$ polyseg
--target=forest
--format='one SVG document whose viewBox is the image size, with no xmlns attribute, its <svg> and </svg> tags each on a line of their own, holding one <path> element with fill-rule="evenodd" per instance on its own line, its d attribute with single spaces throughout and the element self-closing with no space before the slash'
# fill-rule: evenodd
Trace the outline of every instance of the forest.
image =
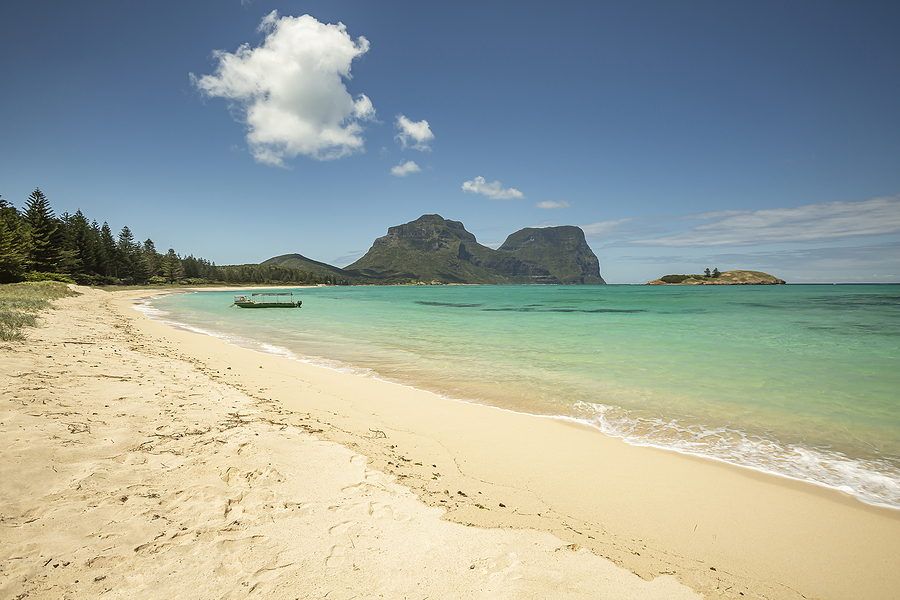
<svg viewBox="0 0 900 600">
<path fill-rule="evenodd" d="M 219 266 L 207 259 L 179 255 L 171 247 L 164 253 L 159 252 L 151 238 L 139 242 L 129 227 L 125 226 L 115 236 L 107 223 L 89 219 L 79 210 L 74 214 L 65 213 L 57 218 L 45 194 L 38 188 L 31 193 L 22 209 L 18 209 L 0 196 L 0 283 L 52 280 L 85 285 L 226 284 L 284 284 L 303 285 L 343 283 L 330 276 L 319 276 L 297 268 L 254 264 Z"/>
</svg>

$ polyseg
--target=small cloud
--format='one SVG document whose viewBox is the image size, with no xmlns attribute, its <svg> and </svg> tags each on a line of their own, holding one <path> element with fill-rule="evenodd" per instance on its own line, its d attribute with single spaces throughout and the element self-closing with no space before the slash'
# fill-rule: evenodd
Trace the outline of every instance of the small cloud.
<svg viewBox="0 0 900 600">
<path fill-rule="evenodd" d="M 402 114 L 397 116 L 395 125 L 401 131 L 394 137 L 401 142 L 401 147 L 405 149 L 409 147 L 421 151 L 426 151 L 431 149 L 429 143 L 434 139 L 434 135 L 430 128 L 429 123 L 425 120 L 415 122 L 410 120 Z"/>
<path fill-rule="evenodd" d="M 409 174 L 414 173 L 420 172 L 421 168 L 413 161 L 406 161 L 399 164 L 391 169 L 391 174 L 400 177 L 404 177 Z"/>
<path fill-rule="evenodd" d="M 275 10 L 261 20 L 258 30 L 266 34 L 264 42 L 254 49 L 245 43 L 233 53 L 219 50 L 212 53 L 218 64 L 214 74 L 198 77 L 191 73 L 190 80 L 203 95 L 227 99 L 248 131 L 246 137 L 251 153 L 258 162 L 284 167 L 284 160 L 303 155 L 319 160 L 334 159 L 365 151 L 362 122 L 374 119 L 375 110 L 369 98 L 361 94 L 353 99 L 344 83 L 351 78 L 350 69 L 352 61 L 368 51 L 369 43 L 363 36 L 353 41 L 342 24 L 324 24 L 309 15 L 280 17 Z"/>
<path fill-rule="evenodd" d="M 545 209 L 559 209 L 566 208 L 570 207 L 570 204 L 564 201 L 544 201 L 536 204 L 534 208 Z"/>
<path fill-rule="evenodd" d="M 491 183 L 486 183 L 484 177 L 478 176 L 472 180 L 462 183 L 462 189 L 467 193 L 471 193 L 480 194 L 493 199 L 512 199 L 514 198 L 521 199 L 525 198 L 524 194 L 520 191 L 514 188 L 503 188 L 498 180 Z"/>
</svg>

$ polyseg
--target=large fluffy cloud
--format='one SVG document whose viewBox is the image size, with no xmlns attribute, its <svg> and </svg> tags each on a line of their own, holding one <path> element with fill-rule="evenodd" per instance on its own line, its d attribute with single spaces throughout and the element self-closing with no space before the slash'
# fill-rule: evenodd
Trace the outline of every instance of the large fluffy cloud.
<svg viewBox="0 0 900 600">
<path fill-rule="evenodd" d="M 487 183 L 484 177 L 479 176 L 462 184 L 462 188 L 465 192 L 479 194 L 486 196 L 493 199 L 502 199 L 525 198 L 524 194 L 520 191 L 514 188 L 503 188 L 499 181 L 495 181 L 491 183 Z"/>
<path fill-rule="evenodd" d="M 362 122 L 374 118 L 375 111 L 368 97 L 360 94 L 355 100 L 345 87 L 353 59 L 368 51 L 370 43 L 363 37 L 352 40 L 343 24 L 332 25 L 321 23 L 311 16 L 280 17 L 275 10 L 262 20 L 259 29 L 268 35 L 257 49 L 244 44 L 234 54 L 219 50 L 214 53 L 218 65 L 214 74 L 198 77 L 190 74 L 191 80 L 201 92 L 210 97 L 221 97 L 232 101 L 248 131 L 247 142 L 256 161 L 277 166 L 284 166 L 284 160 L 304 155 L 320 160 L 335 159 L 363 150 Z"/>
<path fill-rule="evenodd" d="M 434 139 L 434 135 L 430 128 L 429 123 L 425 120 L 414 122 L 401 114 L 397 116 L 395 125 L 400 131 L 396 136 L 404 149 L 410 147 L 417 150 L 422 151 L 430 150 L 430 142 Z"/>
</svg>

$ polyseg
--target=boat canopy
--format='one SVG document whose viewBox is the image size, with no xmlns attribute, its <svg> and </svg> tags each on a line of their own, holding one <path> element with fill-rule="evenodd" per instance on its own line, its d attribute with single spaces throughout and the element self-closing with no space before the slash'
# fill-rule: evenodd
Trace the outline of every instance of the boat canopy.
<svg viewBox="0 0 900 600">
<path fill-rule="evenodd" d="M 289 307 L 293 306 L 298 307 L 301 305 L 301 301 L 294 301 L 292 292 L 255 292 L 248 295 L 238 295 L 234 296 L 234 303 L 240 307 L 245 307 L 249 308 L 258 307 Z"/>
</svg>

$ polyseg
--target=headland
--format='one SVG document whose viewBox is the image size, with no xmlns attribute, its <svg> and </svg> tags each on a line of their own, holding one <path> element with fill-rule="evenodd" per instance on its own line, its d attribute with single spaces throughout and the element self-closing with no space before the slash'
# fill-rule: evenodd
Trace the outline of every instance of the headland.
<svg viewBox="0 0 900 600">
<path fill-rule="evenodd" d="M 648 285 L 774 285 L 785 284 L 785 281 L 769 274 L 757 271 L 741 270 L 732 270 L 719 273 L 717 270 L 711 273 L 707 268 L 707 273 L 703 275 L 696 274 L 690 275 L 667 275 L 655 280 L 648 282 Z"/>
</svg>

